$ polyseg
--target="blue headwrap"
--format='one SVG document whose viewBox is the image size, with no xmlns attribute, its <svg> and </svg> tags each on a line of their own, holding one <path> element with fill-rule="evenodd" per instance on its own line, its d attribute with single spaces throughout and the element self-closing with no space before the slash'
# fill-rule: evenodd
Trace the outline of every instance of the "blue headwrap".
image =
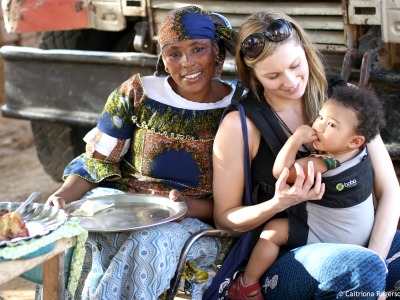
<svg viewBox="0 0 400 300">
<path fill-rule="evenodd" d="M 191 39 L 215 39 L 215 27 L 213 21 L 207 16 L 201 14 L 195 13 L 188 13 L 183 15 L 181 20 L 182 26 L 182 34 L 187 37 Z"/>
<path fill-rule="evenodd" d="M 162 23 L 158 33 L 158 41 L 162 49 L 166 45 L 191 39 L 215 39 L 215 27 L 213 22 L 209 16 L 199 8 L 194 6 L 190 6 L 188 7 L 184 7 L 171 12 L 164 20 Z"/>
</svg>

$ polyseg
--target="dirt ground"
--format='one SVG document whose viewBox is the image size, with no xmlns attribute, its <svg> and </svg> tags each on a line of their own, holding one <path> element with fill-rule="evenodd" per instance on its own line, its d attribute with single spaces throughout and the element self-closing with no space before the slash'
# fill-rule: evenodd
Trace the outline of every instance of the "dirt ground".
<svg viewBox="0 0 400 300">
<path fill-rule="evenodd" d="M 34 143 L 33 135 L 31 130 L 29 121 L 12 119 L 1 116 L 0 119 L 0 171 L 2 174 L 0 177 L 0 201 L 23 201 L 34 191 L 38 191 L 42 193 L 35 202 L 42 202 L 46 200 L 48 196 L 60 186 L 60 183 L 53 181 L 44 171 L 36 155 L 36 151 Z"/>
</svg>

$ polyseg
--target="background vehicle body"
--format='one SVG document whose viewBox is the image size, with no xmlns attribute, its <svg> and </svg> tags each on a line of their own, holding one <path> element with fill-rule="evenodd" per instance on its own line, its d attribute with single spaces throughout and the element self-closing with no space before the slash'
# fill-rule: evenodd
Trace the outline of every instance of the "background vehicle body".
<svg viewBox="0 0 400 300">
<path fill-rule="evenodd" d="M 6 104 L 1 108 L 4 116 L 31 120 L 39 158 L 46 171 L 56 180 L 61 180 L 62 171 L 68 162 L 84 151 L 83 136 L 95 124 L 109 93 L 132 74 L 139 72 L 145 75 L 153 73 L 159 50 L 156 43 L 156 36 L 161 20 L 172 9 L 190 4 L 184 1 L 136 0 L 53 0 L 33 1 L 2 0 L 4 18 L 8 32 L 44 32 L 38 48 L 13 47 L 5 46 L 0 50 L 5 63 L 6 91 Z M 342 74 L 350 81 L 374 88 L 384 104 L 386 111 L 387 126 L 382 135 L 397 170 L 399 170 L 400 150 L 400 107 L 399 103 L 400 81 L 400 0 L 343 0 L 309 1 L 233 1 L 190 1 L 190 3 L 210 11 L 222 13 L 230 20 L 233 27 L 238 28 L 246 16 L 258 10 L 270 9 L 280 11 L 292 16 L 309 32 L 312 39 L 325 56 L 328 74 L 333 75 Z M 235 66 L 232 57 L 228 57 L 224 70 L 224 78 L 235 78 Z"/>
</svg>

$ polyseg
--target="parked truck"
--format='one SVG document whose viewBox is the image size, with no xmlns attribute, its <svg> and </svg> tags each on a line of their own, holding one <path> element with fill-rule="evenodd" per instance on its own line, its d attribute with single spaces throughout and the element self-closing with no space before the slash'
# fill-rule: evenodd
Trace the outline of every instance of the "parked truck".
<svg viewBox="0 0 400 300">
<path fill-rule="evenodd" d="M 5 117 L 31 120 L 38 156 L 46 172 L 56 180 L 61 180 L 63 169 L 73 158 L 84 151 L 83 135 L 95 124 L 109 93 L 132 74 L 139 72 L 145 75 L 153 73 L 159 51 L 156 42 L 157 33 L 161 20 L 171 9 L 190 4 L 196 5 L 208 11 L 221 13 L 229 19 L 233 27 L 237 29 L 247 15 L 259 10 L 271 9 L 285 13 L 295 18 L 306 30 L 325 57 L 328 75 L 342 74 L 348 81 L 373 88 L 385 105 L 387 126 L 381 134 L 397 171 L 399 170 L 400 150 L 400 0 L 261 1 L 189 1 L 131 0 L 23 0 L 1 0 L 6 30 L 13 33 L 32 32 L 43 32 L 38 48 L 4 46 L 0 49 L 5 68 L 5 78 L 6 104 L 1 107 L 2 113 Z M 223 72 L 224 78 L 235 78 L 235 66 L 233 58 L 228 56 Z"/>
</svg>

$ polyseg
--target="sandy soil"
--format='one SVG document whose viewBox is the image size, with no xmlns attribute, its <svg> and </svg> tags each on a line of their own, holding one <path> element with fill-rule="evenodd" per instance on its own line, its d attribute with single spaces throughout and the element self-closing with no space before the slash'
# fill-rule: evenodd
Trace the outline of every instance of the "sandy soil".
<svg viewBox="0 0 400 300">
<path fill-rule="evenodd" d="M 36 151 L 33 137 L 29 121 L 6 118 L 2 116 L 0 118 L 0 171 L 2 174 L 0 177 L 0 201 L 24 201 L 32 191 L 38 191 L 42 193 L 35 202 L 44 202 L 50 194 L 56 190 L 61 184 L 56 182 L 45 173 L 36 155 Z"/>
</svg>

